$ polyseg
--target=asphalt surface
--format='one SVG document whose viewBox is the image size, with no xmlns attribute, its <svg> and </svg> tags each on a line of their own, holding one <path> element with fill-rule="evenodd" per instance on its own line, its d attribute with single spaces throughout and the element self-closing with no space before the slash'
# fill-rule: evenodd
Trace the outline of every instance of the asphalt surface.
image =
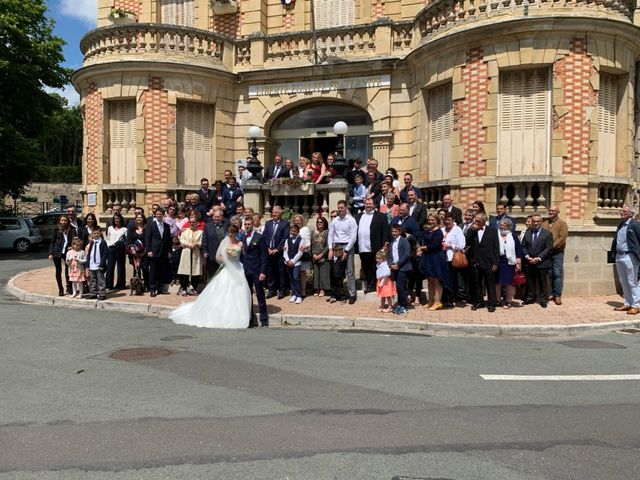
<svg viewBox="0 0 640 480">
<path fill-rule="evenodd" d="M 90 311 L 23 305 L 5 293 L 4 284 L 0 293 L 0 406 L 0 480 L 11 479 L 462 479 L 640 479 L 640 381 L 486 381 L 481 374 L 545 375 L 640 374 L 640 335 L 617 333 L 568 339 L 435 337 L 327 331 L 253 329 L 244 331 L 217 331 L 178 326 L 163 318 L 105 311 Z M 23 255 L 0 251 L 0 278 L 47 264 L 44 250 Z M 110 358 L 111 353 L 131 347 L 157 347 L 171 351 L 170 355 L 154 359 L 126 361 Z"/>
</svg>

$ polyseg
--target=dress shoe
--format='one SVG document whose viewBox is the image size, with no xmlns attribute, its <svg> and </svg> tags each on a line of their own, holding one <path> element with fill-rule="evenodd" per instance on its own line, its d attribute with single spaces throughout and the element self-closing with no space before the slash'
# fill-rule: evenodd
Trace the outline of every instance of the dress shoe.
<svg viewBox="0 0 640 480">
<path fill-rule="evenodd" d="M 97 295 L 89 295 L 87 298 L 87 299 L 94 300 L 98 298 Z"/>
<path fill-rule="evenodd" d="M 640 308 L 635 307 L 631 307 L 627 312 L 628 315 L 635 315 L 639 313 L 640 313 Z"/>
<path fill-rule="evenodd" d="M 276 296 L 275 292 L 268 292 L 268 293 L 265 298 L 268 299 L 272 298 Z"/>
<path fill-rule="evenodd" d="M 546 301 L 542 301 L 541 300 L 540 305 L 543 308 L 547 308 L 547 304 L 548 305 Z"/>
<path fill-rule="evenodd" d="M 351 305 L 355 304 L 356 300 L 356 297 L 353 297 L 349 298 L 349 302 L 348 300 L 349 305 Z"/>
<path fill-rule="evenodd" d="M 62 297 L 62 296 L 66 295 L 65 294 L 64 290 L 60 289 L 58 293 L 58 296 Z"/>
<path fill-rule="evenodd" d="M 490 313 L 494 313 L 496 311 L 496 307 L 494 306 L 489 306 L 488 308 L 488 312 Z"/>
<path fill-rule="evenodd" d="M 156 297 L 157 295 L 156 291 L 151 291 L 150 296 L 151 297 Z"/>
<path fill-rule="evenodd" d="M 534 303 L 535 302 L 531 299 L 526 299 L 523 303 L 523 305 L 530 305 Z"/>
<path fill-rule="evenodd" d="M 562 298 L 559 296 L 553 298 L 555 304 L 558 305 L 562 305 Z"/>
<path fill-rule="evenodd" d="M 269 323 L 267 322 L 261 322 L 260 326 L 265 328 L 269 327 Z"/>
<path fill-rule="evenodd" d="M 617 307 L 614 308 L 614 311 L 629 311 L 632 307 L 624 305 L 623 306 Z"/>
<path fill-rule="evenodd" d="M 278 292 L 277 299 L 279 300 L 283 299 L 285 296 L 284 292 L 280 292 L 279 294 Z"/>
</svg>

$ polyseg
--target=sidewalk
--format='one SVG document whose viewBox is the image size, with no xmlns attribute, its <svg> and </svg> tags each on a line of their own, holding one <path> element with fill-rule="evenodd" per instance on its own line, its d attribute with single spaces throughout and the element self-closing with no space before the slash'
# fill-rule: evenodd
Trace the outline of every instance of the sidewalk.
<svg viewBox="0 0 640 480">
<path fill-rule="evenodd" d="M 307 297 L 303 303 L 298 305 L 290 304 L 287 297 L 281 300 L 273 298 L 268 301 L 271 325 L 323 328 L 348 328 L 419 331 L 423 333 L 445 332 L 495 335 L 514 334 L 543 335 L 548 334 L 559 335 L 582 334 L 599 331 L 609 331 L 625 328 L 640 328 L 640 316 L 630 316 L 623 312 L 614 312 L 613 308 L 622 304 L 620 296 L 608 296 L 563 298 L 564 305 L 560 306 L 550 303 L 548 308 L 544 309 L 538 305 L 516 306 L 508 310 L 500 308 L 493 314 L 484 309 L 472 311 L 469 306 L 432 312 L 420 307 L 409 310 L 408 314 L 401 316 L 376 312 L 378 302 L 373 293 L 365 297 L 361 295 L 357 303 L 353 305 L 326 302 L 327 297 Z M 181 297 L 176 295 L 174 286 L 171 295 L 162 295 L 152 298 L 147 294 L 143 296 L 130 296 L 128 290 L 109 293 L 106 301 L 84 300 L 73 299 L 69 296 L 58 297 L 53 267 L 24 272 L 9 281 L 8 290 L 20 300 L 25 302 L 79 308 L 100 308 L 139 313 L 148 313 L 166 316 L 170 310 L 185 301 L 192 301 L 194 297 Z"/>
</svg>

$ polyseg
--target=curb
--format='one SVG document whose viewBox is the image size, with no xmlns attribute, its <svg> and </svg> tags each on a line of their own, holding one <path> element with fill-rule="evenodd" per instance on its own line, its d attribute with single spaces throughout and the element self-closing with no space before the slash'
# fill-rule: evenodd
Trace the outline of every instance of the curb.
<svg viewBox="0 0 640 480">
<path fill-rule="evenodd" d="M 395 320 L 361 317 L 315 316 L 274 314 L 270 317 L 273 321 L 273 327 L 282 329 L 293 328 L 301 328 L 329 330 L 338 330 L 342 329 L 387 331 L 393 333 L 403 332 L 420 333 L 425 335 L 440 334 L 463 335 L 498 336 L 570 336 L 610 332 L 624 328 L 640 328 L 640 321 L 624 321 L 566 325 L 514 325 L 443 323 Z M 28 272 L 23 272 L 9 279 L 7 283 L 7 291 L 21 302 L 33 304 L 69 308 L 110 310 L 128 313 L 145 314 L 167 317 L 174 307 L 108 300 L 101 301 L 93 300 L 72 300 L 68 298 L 32 293 L 18 288 L 14 281 Z"/>
</svg>

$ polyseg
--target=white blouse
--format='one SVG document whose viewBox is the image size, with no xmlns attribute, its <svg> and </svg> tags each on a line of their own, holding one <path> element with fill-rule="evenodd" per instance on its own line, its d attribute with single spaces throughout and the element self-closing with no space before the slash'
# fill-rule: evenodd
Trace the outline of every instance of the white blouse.
<svg viewBox="0 0 640 480">
<path fill-rule="evenodd" d="M 454 252 L 464 250 L 466 243 L 465 237 L 463 233 L 461 228 L 456 225 L 454 225 L 451 230 L 452 231 L 447 232 L 444 227 L 440 228 L 444 236 L 443 245 L 444 243 L 447 261 L 451 261 L 453 257 Z"/>
<path fill-rule="evenodd" d="M 106 242 L 108 247 L 114 246 L 119 240 L 123 240 L 127 232 L 127 227 L 122 227 L 117 229 L 113 226 L 109 226 L 107 230 L 107 235 Z"/>
</svg>

